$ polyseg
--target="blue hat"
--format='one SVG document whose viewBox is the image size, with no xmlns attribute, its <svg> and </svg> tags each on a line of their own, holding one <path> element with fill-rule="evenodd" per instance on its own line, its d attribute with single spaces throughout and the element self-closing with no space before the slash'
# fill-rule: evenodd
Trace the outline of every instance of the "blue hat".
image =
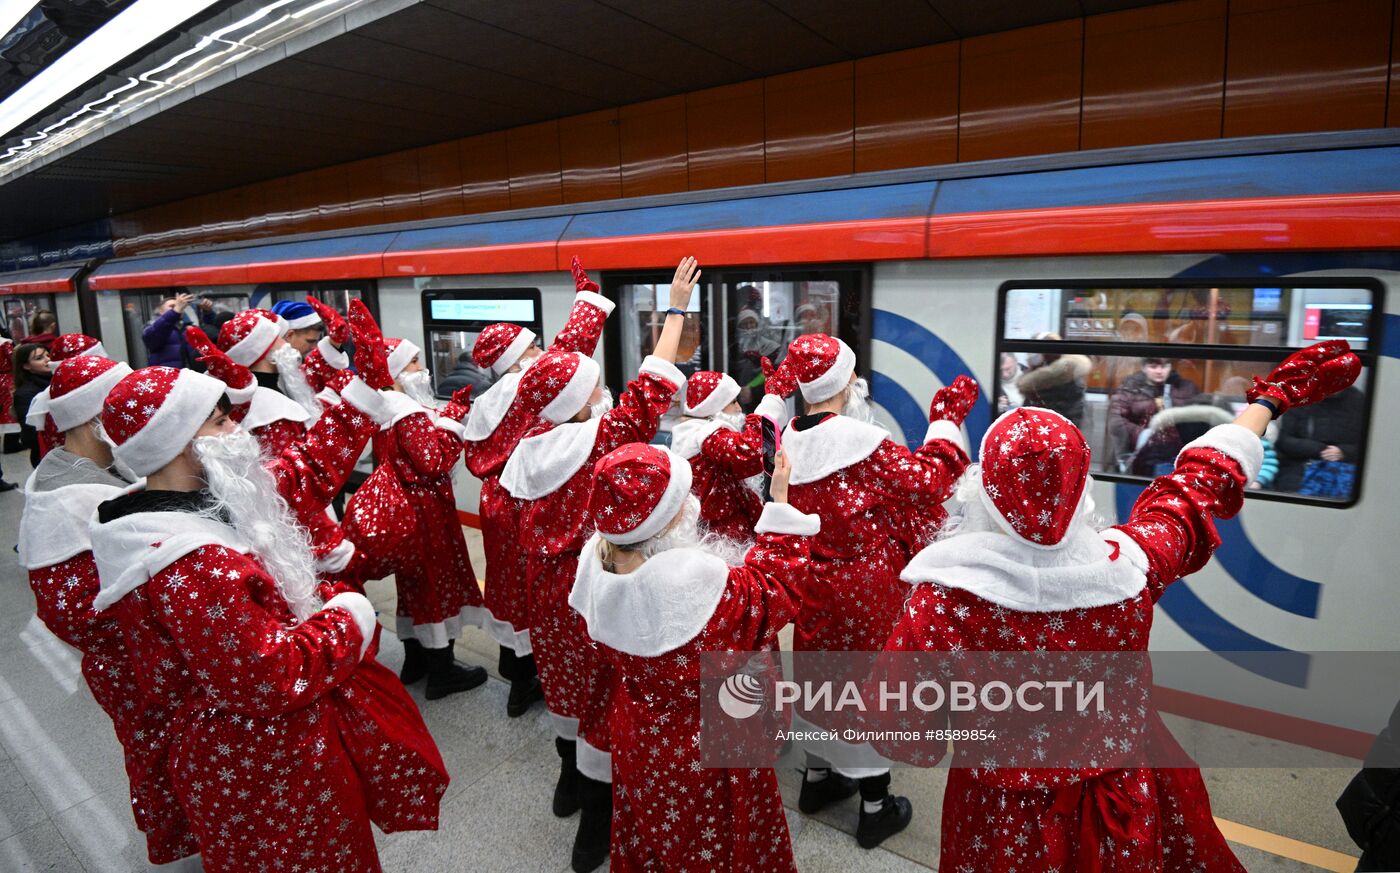
<svg viewBox="0 0 1400 873">
<path fill-rule="evenodd" d="M 280 301 L 271 306 L 271 311 L 287 322 L 291 329 L 305 329 L 322 323 L 321 319 L 314 308 L 304 301 Z"/>
</svg>

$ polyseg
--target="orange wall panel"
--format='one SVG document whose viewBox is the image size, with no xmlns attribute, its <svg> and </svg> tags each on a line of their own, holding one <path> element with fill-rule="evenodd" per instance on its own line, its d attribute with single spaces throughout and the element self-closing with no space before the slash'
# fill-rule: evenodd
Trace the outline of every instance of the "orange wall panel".
<svg viewBox="0 0 1400 873">
<path fill-rule="evenodd" d="M 346 163 L 346 208 L 341 221 L 342 226 L 365 225 L 383 223 L 383 181 L 377 159 L 374 158 Z"/>
<path fill-rule="evenodd" d="M 458 140 L 459 156 L 463 185 L 463 210 L 468 214 L 510 209 L 509 182 L 506 136 L 504 132 L 494 132 Z"/>
<path fill-rule="evenodd" d="M 1227 0 L 1183 0 L 1174 3 L 1093 16 L 1085 21 L 1083 105 L 1080 148 L 1092 149 L 1174 141 L 1209 139 L 1220 136 L 1225 69 Z"/>
<path fill-rule="evenodd" d="M 562 188 L 562 202 L 568 203 L 615 199 L 622 196 L 619 122 L 616 108 L 561 119 L 559 124 Z"/>
<path fill-rule="evenodd" d="M 424 218 L 433 218 L 459 215 L 463 213 L 462 194 L 462 176 L 458 144 L 455 140 L 424 147 L 416 150 L 420 182 L 420 203 L 421 213 Z"/>
<path fill-rule="evenodd" d="M 689 186 L 690 190 L 757 184 L 765 182 L 764 88 L 762 79 L 693 92 L 686 95 L 686 124 L 689 159 Z"/>
<path fill-rule="evenodd" d="M 957 154 L 959 42 L 949 42 L 857 60 L 854 65 L 854 172 L 864 172 L 956 162 Z"/>
<path fill-rule="evenodd" d="M 671 97 L 624 106 L 619 110 L 622 196 L 629 197 L 688 191 L 687 128 L 686 103 L 684 95 Z"/>
<path fill-rule="evenodd" d="M 1400 0 L 1395 0 L 1394 8 L 1392 12 L 1392 24 L 1391 53 L 1389 75 L 1387 125 L 1391 127 L 1400 127 Z"/>
<path fill-rule="evenodd" d="M 1230 9 L 1224 136 L 1229 137 L 1330 130 L 1374 128 L 1385 125 L 1386 85 L 1392 27 L 1392 0 L 1327 0 L 1318 3 L 1295 0 L 1233 0 Z"/>
<path fill-rule="evenodd" d="M 963 40 L 960 86 L 959 160 L 970 161 L 1069 151 L 1078 149 L 1083 20 L 1075 19 Z"/>
<path fill-rule="evenodd" d="M 384 222 L 417 221 L 421 216 L 419 193 L 421 187 L 416 154 L 412 151 L 389 153 L 377 159 L 381 178 L 384 198 Z"/>
<path fill-rule="evenodd" d="M 514 128 L 506 131 L 510 205 L 511 209 L 556 205 L 562 202 L 560 167 L 559 126 L 556 120 Z"/>
<path fill-rule="evenodd" d="M 850 61 L 766 78 L 765 83 L 766 178 L 768 182 L 850 174 L 854 166 L 854 67 Z"/>
</svg>

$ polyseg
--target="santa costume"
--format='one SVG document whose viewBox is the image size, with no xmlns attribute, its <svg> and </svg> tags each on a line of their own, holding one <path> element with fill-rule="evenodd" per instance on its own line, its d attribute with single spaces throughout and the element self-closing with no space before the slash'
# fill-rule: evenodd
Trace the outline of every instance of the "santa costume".
<svg viewBox="0 0 1400 873">
<path fill-rule="evenodd" d="M 782 435 L 783 449 L 792 463 L 790 501 L 796 509 L 822 517 L 822 536 L 812 544 L 813 573 L 825 592 L 819 602 L 808 602 L 796 626 L 793 641 L 794 652 L 866 652 L 882 650 L 909 589 L 898 577 L 912 551 L 910 540 L 918 531 L 932 529 L 945 516 L 942 507 L 968 462 L 960 425 L 978 395 L 976 383 L 964 376 L 935 394 L 924 444 L 914 452 L 893 441 L 887 431 L 872 421 L 860 395 L 864 385 L 854 381 L 855 354 L 843 341 L 826 335 L 804 335 L 791 342 L 786 359 L 768 382 L 768 394 L 791 391 L 794 381 L 809 405 L 845 398 L 843 413 L 823 412 L 794 418 Z M 837 739 L 829 746 L 811 745 L 800 805 L 809 814 L 856 792 L 858 779 L 863 802 L 857 839 L 867 849 L 906 826 L 913 811 L 906 799 L 889 795 L 889 770 L 878 760 L 856 765 L 863 755 Z M 828 772 L 826 760 L 837 757 L 836 772 Z"/>
<path fill-rule="evenodd" d="M 481 481 L 479 512 L 485 557 L 485 626 L 500 646 L 500 674 L 512 684 L 506 710 L 511 718 L 520 716 L 539 698 L 539 685 L 529 637 L 529 619 L 525 572 L 526 557 L 518 536 L 519 502 L 509 496 L 499 482 L 500 472 L 524 433 L 539 421 L 528 409 L 528 403 L 517 403 L 517 389 L 524 370 L 538 351 L 532 330 L 507 322 L 492 324 L 479 335 L 472 352 L 474 362 L 497 379 L 474 403 L 465 422 L 464 460 L 469 471 Z M 576 285 L 576 299 L 564 328 L 556 335 L 550 349 L 593 355 L 606 319 L 616 304 L 599 294 L 597 285 L 589 280 L 576 257 L 571 262 Z"/>
<path fill-rule="evenodd" d="M 1249 407 L 1234 423 L 1216 426 L 1181 450 L 1173 472 L 1153 480 L 1123 523 L 1098 532 L 1088 521 L 1090 450 L 1078 428 L 1058 413 L 1028 406 L 1006 413 L 985 433 L 978 466 L 970 468 L 958 494 L 964 503 L 960 527 L 916 555 L 902 575 L 915 588 L 887 646 L 890 651 L 1013 651 L 1139 652 L 1147 650 L 1155 604 L 1169 584 L 1204 567 L 1220 541 L 1213 520 L 1235 516 L 1262 459 L 1261 435 L 1272 413 L 1319 400 L 1352 383 L 1361 365 L 1344 343 L 1323 343 L 1295 354 L 1250 393 L 1270 410 Z M 989 766 L 951 769 L 943 806 L 940 869 L 998 869 L 1108 871 L 1243 871 L 1214 822 L 1200 772 L 1193 768 L 1153 769 L 1130 765 L 1121 767 L 1023 769 Z M 1149 702 L 1140 730 L 1146 743 L 1178 760 L 1188 760 Z M 1134 739 L 1127 734 L 1116 738 L 1121 749 Z"/>
<path fill-rule="evenodd" d="M 426 697 L 431 700 L 476 687 L 488 678 L 483 668 L 462 666 L 453 660 L 453 645 L 465 626 L 481 624 L 482 598 L 471 564 L 453 492 L 452 473 L 462 449 L 462 424 L 467 408 L 452 402 L 440 412 L 401 390 L 386 392 L 393 418 L 372 439 L 377 468 L 348 501 L 343 530 L 367 560 L 367 579 L 394 574 L 397 593 L 396 633 L 406 648 L 401 680 L 408 685 L 427 677 Z M 407 390 L 415 374 L 428 375 L 421 367 L 409 372 L 419 355 L 418 347 L 406 339 L 391 339 L 386 342 L 389 376 Z M 368 341 L 357 341 L 357 353 Z M 431 404 L 431 395 L 417 395 Z"/>
<path fill-rule="evenodd" d="M 700 499 L 700 521 L 706 531 L 737 542 L 753 540 L 754 527 L 763 508 L 760 492 L 763 472 L 762 419 L 767 417 L 780 424 L 786 416 L 786 406 L 782 398 L 771 394 L 765 396 L 754 412 L 746 416 L 738 411 L 727 411 L 732 404 L 736 406 L 741 387 L 730 375 L 712 371 L 698 371 L 688 378 L 682 410 L 684 418 L 672 428 L 672 449 L 689 463 L 693 472 L 693 493 Z"/>
<path fill-rule="evenodd" d="M 247 386 L 239 386 L 239 394 L 235 402 L 248 405 L 240 413 L 241 425 L 254 435 L 270 456 L 276 456 L 286 447 L 304 436 L 312 415 L 309 409 L 282 390 L 279 368 L 254 370 L 269 359 L 275 349 L 288 348 L 283 340 L 287 325 L 267 310 L 251 309 L 238 313 L 220 329 L 217 347 L 234 363 L 249 370 L 255 381 Z"/>
<path fill-rule="evenodd" d="M 46 414 L 50 391 L 48 387 L 37 394 L 31 403 L 26 421 L 36 429 L 41 458 L 55 447 L 63 444 L 63 433 Z M 55 366 L 65 360 L 82 355 L 106 358 L 110 357 L 98 339 L 82 334 L 64 334 L 55 338 L 50 345 L 50 361 Z"/>
<path fill-rule="evenodd" d="M 589 509 L 598 530 L 583 548 L 570 601 L 617 676 L 610 715 L 614 804 L 610 869 L 616 873 L 667 871 L 797 871 L 776 776 L 771 768 L 729 769 L 700 767 L 700 683 L 703 652 L 775 651 L 778 632 L 796 616 L 803 590 L 810 585 L 809 538 L 819 533 L 820 521 L 783 503 L 768 503 L 757 522 L 757 541 L 739 566 L 730 567 L 724 558 L 699 546 L 698 501 L 691 493 L 692 471 L 684 458 L 665 448 L 631 443 L 603 457 L 596 466 Z M 645 556 L 637 569 L 620 575 L 614 562 L 621 549 Z"/>
<path fill-rule="evenodd" d="M 579 421 L 599 383 L 599 364 L 578 352 L 548 351 L 529 367 L 520 380 L 519 393 L 543 421 L 520 442 L 503 468 L 500 482 L 510 496 L 522 502 L 518 532 L 527 555 L 531 641 L 549 713 L 553 720 L 562 767 L 554 798 L 554 813 L 562 817 L 583 809 L 575 849 L 575 870 L 592 869 L 586 861 L 606 858 L 608 825 L 611 815 L 611 767 L 607 709 L 613 675 L 568 600 L 591 521 L 588 506 L 595 465 L 604 455 L 625 444 L 652 440 L 684 377 L 671 361 L 653 355 L 643 359 L 638 376 L 618 398 L 615 408 Z"/>
<path fill-rule="evenodd" d="M 346 591 L 322 603 L 300 533 L 286 507 L 288 494 L 306 493 L 323 502 L 344 484 L 348 464 L 385 415 L 380 395 L 358 381 L 346 386 L 345 403 L 322 418 L 305 441 L 268 462 L 250 436 L 218 424 L 222 382 L 189 370 L 149 367 L 124 377 L 106 397 L 102 420 L 120 459 L 139 475 L 184 477 L 195 462 L 206 490 L 150 490 L 139 485 L 100 505 L 90 533 L 102 587 L 93 608 L 110 609 L 120 625 L 145 699 L 171 711 L 167 765 L 170 781 L 198 839 L 205 869 L 214 873 L 291 869 L 377 872 L 379 868 L 370 821 L 387 828 L 433 828 L 446 774 L 412 702 L 373 659 L 363 660 L 375 639 L 374 609 L 362 595 Z M 218 428 L 218 435 L 194 439 L 208 425 Z"/>
<path fill-rule="evenodd" d="M 123 752 L 135 822 L 147 839 L 147 856 L 153 865 L 168 865 L 198 854 L 198 845 L 166 775 L 167 725 L 174 711 L 145 701 L 137 683 L 137 666 L 133 664 L 114 616 L 92 609 L 99 587 L 88 528 L 98 504 L 121 495 L 132 483 L 111 467 L 58 447 L 48 452 L 25 485 L 26 503 L 19 530 L 19 555 L 35 597 L 38 616 L 55 635 L 82 652 L 81 672 L 94 698 L 111 719 Z M 95 424 L 108 392 L 132 370 L 125 364 L 94 356 L 68 357 L 57 366 L 49 390 L 48 414 L 61 433 Z M 182 867 L 199 870 L 197 857 Z"/>
<path fill-rule="evenodd" d="M 10 340 L 0 338 L 0 434 L 18 433 L 20 429 L 18 421 L 15 417 L 14 404 L 14 396 L 15 382 L 13 370 L 14 345 Z"/>
</svg>

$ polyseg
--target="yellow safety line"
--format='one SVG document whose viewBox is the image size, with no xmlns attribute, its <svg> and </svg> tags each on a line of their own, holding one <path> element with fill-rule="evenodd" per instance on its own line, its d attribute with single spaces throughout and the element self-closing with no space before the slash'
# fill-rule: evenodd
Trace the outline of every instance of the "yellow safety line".
<svg viewBox="0 0 1400 873">
<path fill-rule="evenodd" d="M 1226 839 L 1273 854 L 1336 873 L 1352 873 L 1356 868 L 1358 857 L 1307 843 L 1216 817 L 1215 822 Z"/>
</svg>

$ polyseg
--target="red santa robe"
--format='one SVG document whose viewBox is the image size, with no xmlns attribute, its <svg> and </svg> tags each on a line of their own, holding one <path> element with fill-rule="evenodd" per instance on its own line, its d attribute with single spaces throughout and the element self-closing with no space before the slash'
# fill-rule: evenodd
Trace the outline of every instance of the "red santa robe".
<svg viewBox="0 0 1400 873">
<path fill-rule="evenodd" d="M 527 431 L 538 423 L 538 418 L 513 402 L 522 372 L 506 373 L 472 403 L 471 411 L 464 423 L 464 461 L 468 470 L 481 481 L 479 512 L 485 558 L 484 625 L 498 644 L 523 657 L 531 654 L 525 570 L 526 556 L 518 536 L 520 504 L 501 486 L 499 478 L 508 458 Z M 593 292 L 580 290 L 564 327 L 555 337 L 550 349 L 593 355 L 604 324 L 615 303 Z"/>
<path fill-rule="evenodd" d="M 452 405 L 441 413 L 427 409 L 400 392 L 385 393 L 393 405 L 393 421 L 372 437 L 377 470 L 348 500 L 343 530 L 364 558 L 367 578 L 380 578 L 393 572 L 397 591 L 397 634 L 400 639 L 415 638 L 428 649 L 441 649 L 460 636 L 463 626 L 481 624 L 482 596 L 474 574 L 457 511 L 451 476 L 462 449 L 462 426 L 456 417 L 467 412 Z"/>
<path fill-rule="evenodd" d="M 597 535 L 585 547 L 570 600 L 617 677 L 610 715 L 614 794 L 610 865 L 614 873 L 665 871 L 796 871 L 787 824 L 774 770 L 770 768 L 725 769 L 700 767 L 701 655 L 706 652 L 774 651 L 778 648 L 778 632 L 796 616 L 804 589 L 810 586 L 809 538 L 819 532 L 819 519 L 780 504 L 767 504 L 757 524 L 758 539 L 740 567 L 728 567 L 722 559 L 699 548 L 669 549 L 629 575 L 605 572 L 597 555 Z"/>
<path fill-rule="evenodd" d="M 344 713 L 334 695 L 360 671 L 384 671 L 374 660 L 361 661 L 373 641 L 374 615 L 359 602 L 340 609 L 336 601 L 299 623 L 275 583 L 231 526 L 189 512 L 136 512 L 92 527 L 94 555 L 102 579 L 95 609 L 110 609 L 120 625 L 146 701 L 175 714 L 167 726 L 169 780 L 197 835 L 205 870 L 214 873 L 293 869 L 377 873 L 379 866 L 367 798 L 372 792 L 382 801 L 386 787 L 404 809 L 395 817 L 435 827 L 436 805 L 446 781 L 402 767 L 412 756 L 389 742 L 376 750 L 377 760 L 365 761 L 366 749 L 352 734 L 364 730 L 363 722 Z M 378 425 L 357 407 L 352 400 L 324 414 L 302 444 L 295 444 L 268 465 L 284 498 L 328 502 L 343 485 L 355 458 Z M 431 742 L 410 701 L 390 701 L 402 722 L 395 732 Z M 376 688 L 403 691 L 381 677 L 371 677 Z"/>
<path fill-rule="evenodd" d="M 601 417 L 553 426 L 543 422 L 524 438 L 502 471 L 501 482 L 511 496 L 522 501 L 518 534 L 527 556 L 530 639 L 548 709 L 558 737 L 577 742 L 577 769 L 586 777 L 603 782 L 611 782 L 610 742 L 608 738 L 607 701 L 613 677 L 577 612 L 568 603 L 589 524 L 587 512 L 595 463 L 611 451 L 630 442 L 650 442 L 684 377 L 672 363 L 650 355 L 643 362 L 638 376 L 617 399 L 617 405 Z"/>
<path fill-rule="evenodd" d="M 89 526 L 99 504 L 123 494 L 122 487 L 91 483 L 67 485 L 51 491 L 34 491 L 31 478 L 19 534 L 20 563 L 28 572 L 29 583 L 35 595 L 38 616 L 52 633 L 82 653 L 81 671 L 96 701 L 110 717 L 122 748 L 129 781 L 133 818 L 147 840 L 147 856 L 152 864 L 169 864 L 200 852 L 185 813 L 170 786 L 165 760 L 174 708 L 145 700 L 138 685 L 138 669 L 130 656 L 115 615 L 92 608 L 100 583 L 92 554 Z"/>
<path fill-rule="evenodd" d="M 1213 519 L 1235 516 L 1242 504 L 1245 486 L 1263 460 L 1260 439 L 1245 428 L 1232 424 L 1216 427 L 1182 451 L 1173 473 L 1155 480 L 1137 502 L 1127 522 L 1097 533 L 1083 525 L 1069 547 L 1086 557 L 1079 566 L 1061 567 L 1060 553 L 1036 549 L 1000 532 L 961 533 L 931 546 L 912 559 L 903 577 L 915 587 L 886 648 L 891 651 L 1006 651 L 1033 646 L 1048 651 L 1146 651 L 1156 602 L 1170 583 L 1205 566 L 1219 542 Z M 1105 871 L 1243 871 L 1213 820 L 1206 791 L 1198 769 L 1018 769 L 1004 768 L 951 769 L 943 807 L 940 869 L 1100 870 Z M 1145 715 L 1148 740 L 1176 760 L 1187 759 L 1153 708 Z"/>
<path fill-rule="evenodd" d="M 312 391 L 318 394 L 329 387 L 336 391 L 342 374 L 350 369 L 351 363 L 348 353 L 335 347 L 328 336 L 322 338 L 314 348 L 303 357 L 302 370 Z"/>
<path fill-rule="evenodd" d="M 743 429 L 736 430 L 714 418 L 685 418 L 673 427 L 671 449 L 689 461 L 692 469 L 692 492 L 700 501 L 700 520 L 706 531 L 741 543 L 753 539 L 755 525 L 763 508 L 763 502 L 755 482 L 763 473 L 762 421 L 765 414 L 775 421 L 781 421 L 786 412 L 782 400 L 774 395 L 766 395 L 755 412 L 746 416 Z"/>
<path fill-rule="evenodd" d="M 12 367 L 14 347 L 10 340 L 0 340 L 0 434 L 19 433 L 20 427 L 14 409 L 14 399 L 15 381 Z"/>
</svg>

